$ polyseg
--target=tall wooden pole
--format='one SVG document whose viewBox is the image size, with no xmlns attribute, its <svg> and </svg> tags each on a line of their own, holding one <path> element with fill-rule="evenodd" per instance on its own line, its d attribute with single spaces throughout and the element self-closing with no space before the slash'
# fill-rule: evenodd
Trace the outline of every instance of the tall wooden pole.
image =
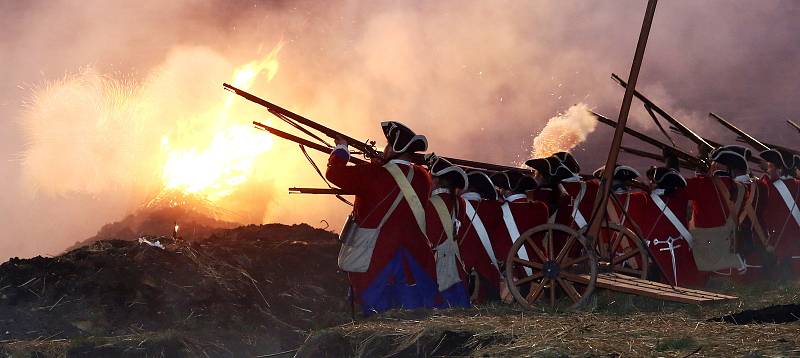
<svg viewBox="0 0 800 358">
<path fill-rule="evenodd" d="M 617 124 L 609 153 L 601 181 L 601 187 L 591 217 L 587 233 L 588 238 L 593 241 L 598 237 L 602 222 L 606 213 L 606 207 L 611 188 L 613 173 L 616 165 L 625 128 L 633 98 L 635 89 L 656 7 L 658 0 L 649 0 L 647 6 L 646 11 L 629 76 Z"/>
</svg>

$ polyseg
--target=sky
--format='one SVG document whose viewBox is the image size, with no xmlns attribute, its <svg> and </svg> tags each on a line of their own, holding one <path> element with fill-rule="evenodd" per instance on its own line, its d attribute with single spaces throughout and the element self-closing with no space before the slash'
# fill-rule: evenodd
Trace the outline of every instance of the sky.
<svg viewBox="0 0 800 358">
<path fill-rule="evenodd" d="M 260 74 L 251 91 L 358 138 L 381 140 L 379 121 L 398 120 L 428 137 L 432 151 L 450 156 L 506 164 L 519 164 L 531 155 L 533 140 L 551 118 L 579 103 L 614 118 L 618 113 L 624 91 L 609 78 L 613 71 L 626 79 L 644 13 L 645 0 L 595 1 L 206 1 L 26 1 L 0 0 L 0 185 L 0 261 L 14 256 L 55 255 L 70 245 L 95 234 L 100 227 L 137 210 L 161 188 L 165 137 L 182 146 L 190 139 L 201 148 L 208 145 L 226 125 L 267 118 L 257 107 L 235 102 L 235 117 L 222 121 L 211 115 L 230 96 L 220 88 L 238 66 L 264 57 L 280 43 L 279 68 L 271 80 Z M 799 134 L 783 122 L 796 119 L 795 99 L 800 97 L 800 40 L 800 3 L 793 1 L 675 0 L 659 2 L 637 88 L 679 119 L 706 136 L 722 142 L 733 142 L 733 136 L 707 118 L 709 110 L 722 115 L 759 139 L 796 148 Z M 247 169 L 252 178 L 227 199 L 227 205 L 243 212 L 241 222 L 338 223 L 347 215 L 347 207 L 330 198 L 287 196 L 287 185 L 324 186 L 294 145 L 277 141 Z M 603 164 L 612 131 L 598 126 L 574 150 L 586 173 Z M 663 139 L 636 101 L 629 125 Z M 651 164 L 622 156 L 642 169 Z"/>
</svg>

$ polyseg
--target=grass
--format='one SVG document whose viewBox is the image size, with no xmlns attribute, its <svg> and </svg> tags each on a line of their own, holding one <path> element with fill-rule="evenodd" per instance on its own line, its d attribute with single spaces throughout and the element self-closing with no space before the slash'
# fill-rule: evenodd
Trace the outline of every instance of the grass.
<svg viewBox="0 0 800 358">
<path fill-rule="evenodd" d="M 697 348 L 698 344 L 692 337 L 686 336 L 682 336 L 675 338 L 668 338 L 658 342 L 655 347 L 655 351 L 659 352 L 676 351 L 681 351 L 693 349 Z"/>
<path fill-rule="evenodd" d="M 415 342 L 404 342 L 404 345 L 415 345 L 424 353 L 428 341 L 441 342 L 441 336 L 429 336 L 435 332 L 454 330 L 470 332 L 473 338 L 462 344 L 470 348 L 468 355 L 557 357 L 562 356 L 684 356 L 696 353 L 703 356 L 800 356 L 800 323 L 752 325 L 736 325 L 720 322 L 710 322 L 708 319 L 747 309 L 760 308 L 773 305 L 800 302 L 800 282 L 762 284 L 749 287 L 730 286 L 717 291 L 737 295 L 739 300 L 709 305 L 686 305 L 603 291 L 597 297 L 596 305 L 591 311 L 567 312 L 544 309 L 525 310 L 512 306 L 489 304 L 466 310 L 414 312 L 396 312 L 328 330 L 344 337 L 362 352 L 376 351 L 371 342 L 385 341 L 374 337 L 393 336 L 414 337 Z"/>
</svg>

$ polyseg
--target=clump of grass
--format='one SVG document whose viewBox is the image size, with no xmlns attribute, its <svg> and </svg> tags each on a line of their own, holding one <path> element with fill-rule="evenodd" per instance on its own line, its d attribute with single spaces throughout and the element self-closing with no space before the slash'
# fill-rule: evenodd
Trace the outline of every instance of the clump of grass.
<svg viewBox="0 0 800 358">
<path fill-rule="evenodd" d="M 655 350 L 659 352 L 672 351 L 679 351 L 688 350 L 694 348 L 698 345 L 696 341 L 691 337 L 689 336 L 683 336 L 679 337 L 673 337 L 662 340 L 656 345 Z"/>
</svg>

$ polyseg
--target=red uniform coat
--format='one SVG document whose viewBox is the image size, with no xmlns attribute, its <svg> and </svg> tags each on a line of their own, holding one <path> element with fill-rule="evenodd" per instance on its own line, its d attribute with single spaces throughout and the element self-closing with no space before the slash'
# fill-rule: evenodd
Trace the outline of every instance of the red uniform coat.
<svg viewBox="0 0 800 358">
<path fill-rule="evenodd" d="M 548 209 L 545 203 L 537 201 L 531 202 L 523 194 L 521 198 L 510 197 L 512 201 L 506 203 L 509 207 L 519 234 L 523 234 L 526 231 L 539 225 L 547 223 L 548 217 Z M 503 218 L 501 210 L 500 222 L 489 235 L 492 242 L 492 246 L 499 263 L 505 262 L 516 237 L 512 238 Z M 535 253 L 529 252 L 529 257 Z"/>
<path fill-rule="evenodd" d="M 348 272 L 356 303 L 371 305 L 373 300 L 364 296 L 369 289 L 369 297 L 383 296 L 373 301 L 391 301 L 390 307 L 379 307 L 373 310 L 378 311 L 400 305 L 405 301 L 414 301 L 413 306 L 433 306 L 437 293 L 435 277 L 436 270 L 435 261 L 430 244 L 420 229 L 406 200 L 402 200 L 397 208 L 384 225 L 378 237 L 368 271 L 363 273 Z M 347 166 L 347 156 L 337 155 L 338 149 L 330 157 L 326 174 L 327 179 L 344 190 L 355 194 L 353 213 L 360 226 L 366 228 L 375 228 L 400 191 L 392 176 L 382 165 L 371 163 L 352 166 Z M 414 169 L 414 174 L 411 184 L 424 207 L 427 207 L 432 184 L 431 176 L 423 167 L 400 161 L 395 161 L 404 173 Z M 398 276 L 393 274 L 384 288 L 374 286 L 377 277 L 385 272 L 384 268 L 391 262 L 398 259 L 398 253 L 402 250 L 406 251 L 414 261 L 410 262 L 403 255 L 402 264 L 403 275 L 399 276 L 405 286 L 400 288 L 388 287 L 397 284 Z M 413 298 L 404 297 L 398 301 L 393 297 L 384 297 L 388 291 L 398 295 L 413 295 Z M 401 291 L 405 288 L 414 287 L 418 283 L 426 288 L 411 293 Z M 414 274 L 415 269 L 421 267 L 427 277 L 422 277 Z M 432 292 L 427 286 L 432 283 L 434 287 Z M 424 278 L 424 283 L 416 282 Z"/>
<path fill-rule="evenodd" d="M 667 283 L 685 287 L 703 287 L 709 274 L 698 271 L 689 243 L 683 238 L 678 230 L 661 211 L 648 195 L 632 197 L 631 206 L 629 212 L 630 217 L 642 230 L 642 237 L 647 244 L 653 259 L 662 273 L 662 280 Z M 687 229 L 689 228 L 688 221 L 688 197 L 685 188 L 679 188 L 669 194 L 661 194 L 660 198 Z M 675 260 L 675 266 L 673 270 L 673 256 Z M 670 237 L 672 241 L 670 246 Z"/>
<path fill-rule="evenodd" d="M 758 198 L 757 209 L 758 217 L 768 236 L 768 241 L 774 248 L 774 254 L 780 264 L 791 266 L 795 274 L 800 273 L 800 228 L 790 212 L 789 208 L 769 177 L 765 176 L 758 181 L 760 194 Z M 795 179 L 778 179 L 784 182 L 795 204 L 800 193 L 800 183 Z"/>
<path fill-rule="evenodd" d="M 725 224 L 730 210 L 724 202 L 716 188 L 712 176 L 699 176 L 687 179 L 686 194 L 692 205 L 692 222 L 694 227 L 703 228 L 719 227 Z M 730 200 L 735 202 L 736 196 L 736 187 L 732 179 L 728 177 L 719 177 L 723 184 L 729 189 L 730 195 Z"/>
<path fill-rule="evenodd" d="M 599 189 L 599 182 L 596 180 L 585 181 L 587 188 L 582 199 L 578 204 L 578 208 L 583 217 L 587 222 L 590 221 L 594 203 Z M 581 188 L 581 181 L 562 181 L 561 184 L 570 198 L 570 202 L 567 208 L 566 212 L 571 215 Z M 574 223 L 573 227 L 579 229 L 579 225 Z M 558 210 L 562 211 L 563 208 Z"/>
<path fill-rule="evenodd" d="M 687 195 L 692 204 L 692 217 L 691 221 L 694 227 L 701 228 L 718 227 L 724 225 L 729 214 L 729 210 L 716 187 L 712 176 L 700 176 L 687 179 L 687 185 L 686 189 Z M 743 276 L 736 279 L 747 281 L 757 278 L 761 273 L 762 264 L 760 244 L 759 239 L 750 235 L 751 223 L 746 219 L 740 223 L 739 218 L 742 213 L 742 210 L 734 214 L 740 231 L 736 238 L 737 244 L 736 249 L 748 268 L 740 268 L 738 274 Z M 727 176 L 722 176 L 718 177 L 728 190 L 731 203 L 736 201 L 738 187 L 733 179 Z M 750 195 L 758 195 L 749 191 L 749 184 L 745 184 L 744 190 L 746 190 L 743 200 L 742 208 L 747 204 Z"/>
<path fill-rule="evenodd" d="M 491 285 L 494 292 L 499 292 L 500 288 L 500 284 L 503 280 L 497 267 L 495 267 L 488 253 L 484 247 L 476 231 L 469 218 L 466 216 L 460 228 L 459 237 L 459 248 L 466 271 L 470 272 L 474 270 L 482 278 Z M 490 236 L 498 225 L 503 225 L 502 217 L 501 202 L 495 200 L 483 199 L 472 199 L 468 201 L 474 209 L 477 217 L 481 220 L 487 232 Z M 479 295 L 479 301 L 483 301 L 489 291 L 482 289 Z M 503 258 L 497 257 L 498 264 L 502 265 Z"/>
</svg>

